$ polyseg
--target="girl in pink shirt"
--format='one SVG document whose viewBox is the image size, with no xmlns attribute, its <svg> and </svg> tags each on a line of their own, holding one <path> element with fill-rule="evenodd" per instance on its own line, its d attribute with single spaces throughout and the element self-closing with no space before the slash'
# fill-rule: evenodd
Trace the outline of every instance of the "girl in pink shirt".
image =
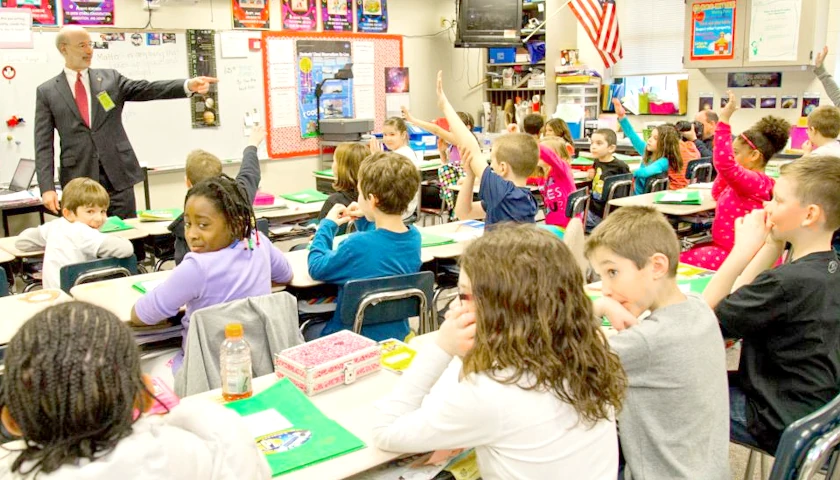
<svg viewBox="0 0 840 480">
<path fill-rule="evenodd" d="M 555 225 L 564 230 L 570 220 L 565 211 L 569 194 L 575 191 L 575 185 L 572 170 L 568 163 L 564 161 L 548 146 L 540 144 L 540 155 L 539 166 L 546 172 L 545 181 L 540 187 L 545 207 L 546 214 L 545 221 L 547 225 Z"/>
<path fill-rule="evenodd" d="M 738 100 L 729 90 L 729 101 L 720 114 L 720 120 L 715 130 L 713 162 L 718 175 L 713 184 L 712 195 L 717 203 L 712 230 L 712 242 L 696 246 L 692 249 L 681 254 L 680 261 L 689 264 L 713 270 L 717 270 L 726 258 L 734 245 L 734 221 L 757 208 L 762 208 L 762 203 L 771 199 L 774 181 L 764 173 L 767 161 L 785 147 L 789 136 L 790 124 L 781 118 L 769 116 L 763 118 L 751 128 L 732 140 L 729 119 L 737 108 Z"/>
</svg>

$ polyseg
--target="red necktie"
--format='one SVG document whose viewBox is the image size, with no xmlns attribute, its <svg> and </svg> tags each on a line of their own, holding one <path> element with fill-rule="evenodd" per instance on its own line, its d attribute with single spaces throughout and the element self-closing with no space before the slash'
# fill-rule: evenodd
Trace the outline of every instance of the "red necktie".
<svg viewBox="0 0 840 480">
<path fill-rule="evenodd" d="M 90 119 L 89 114 L 88 99 L 86 91 L 82 82 L 81 72 L 77 72 L 77 79 L 75 85 L 75 100 L 81 116 L 85 124 L 90 128 Z"/>
</svg>

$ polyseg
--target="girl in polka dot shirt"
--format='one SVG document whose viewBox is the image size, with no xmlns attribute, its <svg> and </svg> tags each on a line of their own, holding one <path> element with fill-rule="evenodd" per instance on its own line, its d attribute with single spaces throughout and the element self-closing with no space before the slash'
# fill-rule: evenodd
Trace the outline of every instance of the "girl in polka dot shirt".
<svg viewBox="0 0 840 480">
<path fill-rule="evenodd" d="M 720 113 L 720 120 L 715 130 L 713 162 L 718 175 L 713 184 L 712 194 L 717 203 L 712 230 L 712 242 L 696 246 L 692 249 L 682 253 L 679 261 L 708 269 L 717 270 L 726 258 L 734 245 L 734 221 L 755 209 L 762 207 L 762 202 L 771 200 L 774 181 L 764 173 L 767 161 L 784 148 L 789 136 L 790 124 L 781 118 L 769 116 L 765 117 L 733 140 L 729 120 L 738 107 L 738 99 L 729 91 L 729 101 Z"/>
</svg>

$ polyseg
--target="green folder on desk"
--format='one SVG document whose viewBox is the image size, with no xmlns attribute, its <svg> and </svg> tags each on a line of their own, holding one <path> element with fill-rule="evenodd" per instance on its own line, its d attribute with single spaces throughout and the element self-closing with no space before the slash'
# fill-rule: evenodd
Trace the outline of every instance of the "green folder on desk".
<svg viewBox="0 0 840 480">
<path fill-rule="evenodd" d="M 571 165 L 574 166 L 591 166 L 595 163 L 594 162 L 593 160 L 585 157 L 578 157 L 573 160 L 572 159 Z"/>
<path fill-rule="evenodd" d="M 229 403 L 224 406 L 235 411 L 242 417 L 255 439 L 259 450 L 264 453 L 274 476 L 303 468 L 366 447 L 362 441 L 336 422 L 328 418 L 299 390 L 289 380 L 284 378 L 276 382 L 273 386 L 250 398 Z"/>
<path fill-rule="evenodd" d="M 306 189 L 298 192 L 287 194 L 281 194 L 280 196 L 285 199 L 299 203 L 311 203 L 323 201 L 326 201 L 329 196 L 314 189 Z"/>
<path fill-rule="evenodd" d="M 104 233 L 108 233 L 115 232 L 132 229 L 133 227 L 124 222 L 123 220 L 116 216 L 112 216 L 107 218 L 104 224 L 99 228 L 100 232 Z"/>
<path fill-rule="evenodd" d="M 642 157 L 638 156 L 628 155 L 616 153 L 614 153 L 613 156 L 615 159 L 623 161 L 626 163 L 631 163 L 640 162 L 642 158 Z"/>
<path fill-rule="evenodd" d="M 421 231 L 421 247 L 430 247 L 443 245 L 455 243 L 455 240 L 451 238 L 433 234 L 427 233 Z"/>
<path fill-rule="evenodd" d="M 701 205 L 701 200 L 700 191 L 696 190 L 689 190 L 684 190 L 670 191 L 657 193 L 654 198 L 654 203 L 661 204 L 672 204 L 695 205 Z"/>
<path fill-rule="evenodd" d="M 322 170 L 314 171 L 314 174 L 320 176 L 330 177 L 334 177 L 334 173 L 332 169 L 325 169 L 327 170 Z"/>
</svg>

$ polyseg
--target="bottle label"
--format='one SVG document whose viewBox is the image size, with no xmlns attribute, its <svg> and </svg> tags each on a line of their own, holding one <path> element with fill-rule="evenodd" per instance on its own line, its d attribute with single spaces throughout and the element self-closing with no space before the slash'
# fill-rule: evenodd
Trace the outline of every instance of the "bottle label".
<svg viewBox="0 0 840 480">
<path fill-rule="evenodd" d="M 224 389 L 225 393 L 236 394 L 246 393 L 251 391 L 251 370 L 249 362 L 244 364 L 227 365 L 226 371 Z"/>
</svg>

